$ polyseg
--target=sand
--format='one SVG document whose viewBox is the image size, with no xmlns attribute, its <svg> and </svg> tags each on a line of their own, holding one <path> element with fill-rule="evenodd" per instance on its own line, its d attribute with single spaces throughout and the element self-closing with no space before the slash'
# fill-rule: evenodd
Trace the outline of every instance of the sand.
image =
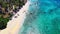
<svg viewBox="0 0 60 34">
<path fill-rule="evenodd" d="M 23 24 L 26 17 L 26 13 L 28 13 L 28 8 L 30 4 L 29 0 L 19 11 L 19 12 L 15 14 L 12 18 L 13 19 L 9 21 L 7 25 L 7 28 L 3 30 L 0 31 L 0 34 L 18 34 L 18 33 L 20 29 Z"/>
</svg>

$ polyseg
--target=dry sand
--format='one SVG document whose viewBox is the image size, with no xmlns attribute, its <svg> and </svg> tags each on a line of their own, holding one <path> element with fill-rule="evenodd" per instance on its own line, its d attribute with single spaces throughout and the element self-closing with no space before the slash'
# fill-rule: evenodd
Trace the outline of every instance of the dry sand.
<svg viewBox="0 0 60 34">
<path fill-rule="evenodd" d="M 27 2 L 25 5 L 25 6 L 22 7 L 17 14 L 15 14 L 13 17 L 12 20 L 10 20 L 7 25 L 7 28 L 1 31 L 0 31 L 0 34 L 18 34 L 19 30 L 21 27 L 23 25 L 25 17 L 26 18 L 26 13 L 28 13 L 27 9 L 28 10 L 28 8 L 30 4 L 30 2 Z M 17 17 L 16 16 L 17 16 Z M 16 17 L 16 18 L 15 18 Z"/>
</svg>

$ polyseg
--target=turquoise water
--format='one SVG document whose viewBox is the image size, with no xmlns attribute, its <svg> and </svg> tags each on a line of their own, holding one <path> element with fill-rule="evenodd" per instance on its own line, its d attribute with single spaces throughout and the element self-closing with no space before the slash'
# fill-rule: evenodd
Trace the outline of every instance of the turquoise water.
<svg viewBox="0 0 60 34">
<path fill-rule="evenodd" d="M 60 0 L 29 0 L 31 3 L 28 10 L 29 14 L 26 15 L 27 18 L 26 18 L 22 27 L 19 33 L 20 34 L 60 34 Z"/>
</svg>

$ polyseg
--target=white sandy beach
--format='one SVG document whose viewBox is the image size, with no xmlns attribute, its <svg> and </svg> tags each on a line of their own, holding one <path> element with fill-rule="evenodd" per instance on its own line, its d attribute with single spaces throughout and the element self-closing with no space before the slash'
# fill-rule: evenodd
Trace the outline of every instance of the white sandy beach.
<svg viewBox="0 0 60 34">
<path fill-rule="evenodd" d="M 12 20 L 9 21 L 7 25 L 7 28 L 1 31 L 0 30 L 0 34 L 18 34 L 19 29 L 20 29 L 24 22 L 24 20 L 26 17 L 26 13 L 28 13 L 28 11 L 27 11 L 30 4 L 30 2 L 28 2 L 24 5 L 26 6 L 24 6 L 20 9 L 18 13 L 13 16 Z M 14 17 L 17 16 L 16 18 Z"/>
</svg>

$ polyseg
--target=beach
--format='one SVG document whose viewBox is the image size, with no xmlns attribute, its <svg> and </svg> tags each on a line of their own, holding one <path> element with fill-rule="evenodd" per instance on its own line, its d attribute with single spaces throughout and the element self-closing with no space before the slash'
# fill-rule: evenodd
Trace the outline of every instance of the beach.
<svg viewBox="0 0 60 34">
<path fill-rule="evenodd" d="M 9 20 L 8 25 L 7 23 L 7 28 L 3 30 L 0 31 L 0 34 L 18 34 L 20 29 L 22 26 L 26 17 L 26 13 L 28 13 L 28 8 L 30 4 L 29 0 L 19 11 L 19 12 L 16 13 L 12 18 L 12 20 Z"/>
</svg>

